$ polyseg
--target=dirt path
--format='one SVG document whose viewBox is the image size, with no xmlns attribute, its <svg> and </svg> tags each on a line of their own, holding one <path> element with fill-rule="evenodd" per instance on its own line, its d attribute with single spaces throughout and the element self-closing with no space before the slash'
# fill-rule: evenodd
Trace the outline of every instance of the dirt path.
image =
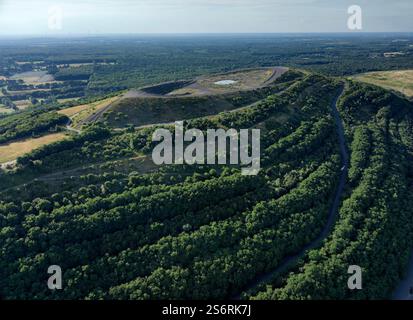
<svg viewBox="0 0 413 320">
<path fill-rule="evenodd" d="M 69 117 L 68 123 L 67 121 L 65 128 L 69 131 L 76 132 L 74 133 L 80 134 L 81 132 L 81 130 L 76 129 L 72 127 L 71 128 L 72 121 Z"/>
<path fill-rule="evenodd" d="M 17 188 L 20 188 L 35 181 L 55 181 L 63 179 L 67 179 L 72 174 L 76 174 L 77 172 L 93 168 L 93 167 L 109 163 L 114 163 L 122 161 L 127 161 L 134 160 L 132 161 L 142 160 L 146 159 L 146 156 L 137 156 L 133 157 L 129 157 L 121 159 L 111 160 L 98 162 L 72 168 L 69 168 L 55 172 L 47 174 L 42 175 L 31 180 L 25 182 L 21 184 L 6 188 L 7 189 L 0 190 L 0 194 L 4 193 Z"/>
<path fill-rule="evenodd" d="M 343 87 L 338 95 L 331 104 L 332 114 L 335 119 L 340 148 L 341 158 L 341 167 L 342 167 L 338 186 L 336 190 L 335 198 L 328 215 L 328 220 L 321 233 L 316 239 L 302 248 L 300 252 L 292 256 L 287 257 L 281 262 L 277 268 L 265 274 L 258 277 L 243 289 L 243 292 L 249 291 L 272 280 L 277 275 L 286 271 L 291 266 L 296 263 L 299 259 L 303 258 L 308 251 L 319 247 L 330 233 L 337 217 L 339 207 L 346 183 L 349 165 L 349 157 L 347 151 L 343 123 L 337 108 L 337 103 L 344 91 Z M 241 299 L 242 292 L 231 298 L 237 300 Z"/>
</svg>

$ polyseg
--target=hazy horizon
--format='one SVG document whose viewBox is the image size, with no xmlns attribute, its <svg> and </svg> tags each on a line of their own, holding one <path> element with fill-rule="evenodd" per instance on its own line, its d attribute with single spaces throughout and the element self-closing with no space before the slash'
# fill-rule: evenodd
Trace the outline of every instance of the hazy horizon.
<svg viewBox="0 0 413 320">
<path fill-rule="evenodd" d="M 386 1 L 382 0 L 288 0 L 139 0 L 135 1 L 127 0 L 75 0 L 70 3 L 63 3 L 63 1 L 49 0 L 32 1 L 26 0 L 0 0 L 0 35 L 93 35 L 116 34 L 229 34 L 260 33 L 355 33 L 347 28 L 348 12 L 349 5 L 357 4 L 362 8 L 363 27 L 362 32 L 413 32 L 413 2 L 409 0 Z M 50 28 L 50 16 L 61 16 L 58 28 Z"/>
<path fill-rule="evenodd" d="M 382 36 L 390 35 L 413 36 L 413 32 L 407 31 L 383 32 L 378 31 L 376 32 L 301 32 L 253 32 L 249 33 L 245 32 L 221 33 L 218 32 L 214 33 L 201 32 L 185 33 L 184 32 L 180 33 L 134 33 L 80 33 L 66 34 L 62 33 L 50 34 L 0 34 L 0 38 L 57 38 L 71 38 L 94 37 L 98 38 L 113 37 L 119 37 L 123 38 L 132 37 L 175 37 L 173 36 L 182 37 L 189 37 L 194 36 L 205 37 L 214 36 L 212 37 L 243 36 L 310 36 L 308 35 L 317 36 L 335 36 L 354 37 L 376 36 L 384 35 Z"/>
</svg>

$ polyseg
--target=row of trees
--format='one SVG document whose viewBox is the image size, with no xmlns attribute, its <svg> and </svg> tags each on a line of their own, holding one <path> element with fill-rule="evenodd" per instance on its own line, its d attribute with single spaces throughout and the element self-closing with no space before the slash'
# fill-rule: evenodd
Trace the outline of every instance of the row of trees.
<svg viewBox="0 0 413 320">
<path fill-rule="evenodd" d="M 69 180 L 71 188 L 60 194 L 41 192 L 42 196 L 29 201 L 16 201 L 0 205 L 1 241 L 1 295 L 7 298 L 116 298 L 225 298 L 237 292 L 257 276 L 277 266 L 280 261 L 317 237 L 325 223 L 339 172 L 339 160 L 331 117 L 319 117 L 327 105 L 311 98 L 324 89 L 324 99 L 331 99 L 334 93 L 326 78 L 315 76 L 304 79 L 299 89 L 292 87 L 278 97 L 270 96 L 259 105 L 237 112 L 236 123 L 231 123 L 234 114 L 225 114 L 209 120 L 211 125 L 225 128 L 229 124 L 241 127 L 257 126 L 264 127 L 263 135 L 269 134 L 263 145 L 263 169 L 257 177 L 241 177 L 238 168 L 178 167 L 162 169 L 156 173 L 143 175 L 133 174 L 128 176 L 112 174 L 107 176 L 92 175 Z M 92 163 L 107 150 L 119 148 L 132 154 L 142 150 L 150 150 L 150 130 L 111 133 L 99 126 L 94 126 L 84 133 L 70 140 L 40 149 L 19 160 L 23 172 L 33 169 L 33 164 L 40 160 L 42 169 L 60 168 L 77 163 Z M 50 264 L 58 264 L 64 269 L 64 290 L 52 293 L 44 284 L 48 276 L 45 271 Z M 286 118 L 286 132 L 278 131 L 278 118 Z M 107 159 L 115 159 L 120 154 L 113 153 Z M 305 102 L 302 106 L 294 104 L 297 99 Z"/>
<path fill-rule="evenodd" d="M 332 234 L 321 248 L 310 252 L 304 265 L 292 275 L 287 276 L 283 286 L 268 289 L 256 295 L 255 299 L 388 299 L 405 270 L 413 242 L 413 225 L 411 217 L 411 208 L 413 204 L 411 173 L 412 148 L 407 142 L 411 140 L 412 111 L 400 107 L 400 98 L 387 94 L 380 96 L 380 90 L 366 86 L 358 85 L 356 91 L 348 92 L 341 102 L 341 112 L 344 118 L 347 132 L 352 132 L 350 180 L 351 184 L 348 198 L 344 201 L 340 211 L 340 217 Z M 349 290 L 347 284 L 348 277 L 347 270 L 351 264 L 362 267 L 363 290 Z M 359 108 L 361 117 L 356 117 Z"/>
</svg>

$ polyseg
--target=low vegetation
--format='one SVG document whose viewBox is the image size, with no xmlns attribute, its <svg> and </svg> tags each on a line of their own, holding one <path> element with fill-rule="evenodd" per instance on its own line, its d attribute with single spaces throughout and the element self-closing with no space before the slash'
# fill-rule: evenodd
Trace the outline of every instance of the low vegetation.
<svg viewBox="0 0 413 320">
<path fill-rule="evenodd" d="M 409 98 L 413 98 L 413 70 L 400 70 L 396 71 L 392 71 L 372 72 L 356 76 L 354 79 L 380 86 L 384 88 L 394 90 L 402 93 Z"/>
<path fill-rule="evenodd" d="M 0 163 L 3 163 L 15 160 L 20 157 L 40 147 L 59 141 L 63 140 L 68 136 L 63 133 L 53 133 L 41 136 L 37 138 L 32 138 L 20 140 L 15 142 L 11 142 L 6 144 L 0 145 Z"/>
</svg>

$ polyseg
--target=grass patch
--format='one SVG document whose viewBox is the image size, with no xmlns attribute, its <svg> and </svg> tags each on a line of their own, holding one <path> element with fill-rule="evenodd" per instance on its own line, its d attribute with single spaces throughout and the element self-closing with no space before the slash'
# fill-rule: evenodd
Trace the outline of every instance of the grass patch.
<svg viewBox="0 0 413 320">
<path fill-rule="evenodd" d="M 71 118 L 74 126 L 78 125 L 78 124 L 86 119 L 93 114 L 101 110 L 102 109 L 107 107 L 114 102 L 120 98 L 117 95 L 116 97 L 112 97 L 102 100 L 98 101 L 88 104 L 81 105 L 68 108 L 58 111 L 59 114 L 65 115 Z"/>
<path fill-rule="evenodd" d="M 126 98 L 113 105 L 108 111 L 104 113 L 101 120 L 107 121 L 110 126 L 119 128 L 130 124 L 136 126 L 141 126 L 153 124 L 169 123 L 179 120 L 185 120 L 208 116 L 212 116 L 222 112 L 229 111 L 252 104 L 278 91 L 276 87 L 272 88 L 250 91 L 243 91 L 233 94 L 207 96 L 162 98 L 151 97 L 141 98 Z"/>
<path fill-rule="evenodd" d="M 372 72 L 363 74 L 355 76 L 353 79 L 361 81 L 383 87 L 383 88 L 398 91 L 410 98 L 413 98 L 413 70 L 397 70 L 399 71 L 394 71 Z"/>
<path fill-rule="evenodd" d="M 4 145 L 0 145 L 0 163 L 3 163 L 15 160 L 19 157 L 40 147 L 44 145 L 50 144 L 54 142 L 60 141 L 67 138 L 67 135 L 63 133 L 52 133 L 54 134 L 50 134 L 37 138 L 31 138 L 13 142 Z"/>
<path fill-rule="evenodd" d="M 12 80 L 22 80 L 27 84 L 35 85 L 55 82 L 54 77 L 51 75 L 46 72 L 48 71 L 26 71 L 28 72 L 24 72 L 16 74 L 9 78 Z"/>
<path fill-rule="evenodd" d="M 6 107 L 4 105 L 0 105 L 0 114 L 9 114 L 14 112 L 14 110 Z"/>
</svg>

